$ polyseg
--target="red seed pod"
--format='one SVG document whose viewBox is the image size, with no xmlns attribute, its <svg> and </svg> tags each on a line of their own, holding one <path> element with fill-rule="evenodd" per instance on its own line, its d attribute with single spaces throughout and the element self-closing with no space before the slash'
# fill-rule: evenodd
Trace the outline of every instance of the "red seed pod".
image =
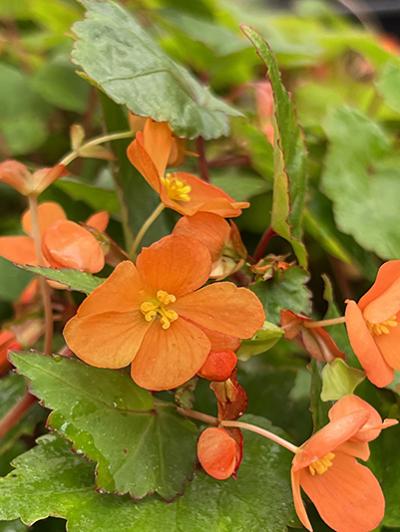
<svg viewBox="0 0 400 532">
<path fill-rule="evenodd" d="M 237 357 L 235 353 L 229 349 L 225 351 L 210 351 L 210 352 L 206 361 L 198 373 L 199 376 L 206 379 L 219 382 L 227 380 L 231 375 L 237 363 Z"/>
<path fill-rule="evenodd" d="M 240 463 L 241 455 L 241 450 L 240 446 L 234 438 L 230 435 L 228 431 L 223 428 L 211 427 L 203 431 L 199 438 L 197 446 L 197 453 L 199 461 L 201 465 L 207 474 L 218 480 L 225 480 L 231 477 L 236 471 Z"/>
</svg>

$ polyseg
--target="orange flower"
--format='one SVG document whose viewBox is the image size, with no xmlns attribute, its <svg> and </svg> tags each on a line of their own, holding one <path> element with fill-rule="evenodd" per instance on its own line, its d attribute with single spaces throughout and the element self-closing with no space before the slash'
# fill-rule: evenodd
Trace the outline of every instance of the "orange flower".
<svg viewBox="0 0 400 532">
<path fill-rule="evenodd" d="M 165 173 L 166 168 L 173 149 L 173 138 L 167 122 L 158 123 L 148 119 L 145 124 L 143 132 L 138 131 L 134 140 L 129 146 L 127 152 L 128 157 L 131 162 L 143 176 L 152 188 L 158 193 L 163 204 L 168 207 L 182 214 L 191 216 L 198 212 L 210 212 L 225 217 L 235 217 L 241 215 L 241 209 L 249 206 L 248 202 L 237 202 L 227 194 L 217 187 L 203 181 L 190 173 L 182 172 Z"/>
<path fill-rule="evenodd" d="M 334 358 L 344 358 L 344 354 L 340 350 L 328 332 L 322 327 L 308 328 L 304 326 L 304 323 L 313 321 L 308 317 L 286 309 L 282 309 L 280 315 L 282 328 L 285 330 L 285 338 L 291 340 L 296 339 L 313 358 L 319 361 L 331 362 Z"/>
<path fill-rule="evenodd" d="M 233 431 L 215 427 L 211 427 L 204 430 L 200 435 L 197 446 L 197 455 L 200 463 L 203 468 L 209 475 L 218 480 L 226 480 L 235 474 L 240 464 L 242 456 L 241 433 L 237 431 L 240 435 L 240 443 L 232 434 Z"/>
<path fill-rule="evenodd" d="M 197 241 L 171 234 L 149 247 L 142 250 L 135 265 L 127 260 L 119 264 L 108 279 L 83 302 L 74 318 L 67 323 L 64 333 L 68 345 L 76 355 L 90 365 L 107 368 L 122 368 L 132 362 L 131 369 L 132 378 L 142 387 L 153 390 L 171 389 L 181 385 L 194 376 L 203 365 L 211 349 L 211 343 L 206 330 L 238 338 L 250 338 L 264 321 L 264 312 L 261 304 L 255 295 L 247 289 L 237 287 L 231 283 L 216 283 L 199 289 L 207 280 L 212 266 L 209 251 Z"/>
<path fill-rule="evenodd" d="M 232 350 L 216 351 L 211 350 L 205 362 L 198 372 L 199 376 L 208 380 L 220 382 L 221 381 L 226 381 L 231 375 L 237 364 L 237 356 Z"/>
<path fill-rule="evenodd" d="M 57 179 L 65 174 L 66 170 L 65 166 L 60 164 L 50 168 L 44 168 L 31 173 L 25 165 L 15 160 L 6 160 L 0 164 L 0 181 L 9 185 L 15 189 L 21 194 L 27 196 L 31 195 L 36 196 L 40 194 Z"/>
<path fill-rule="evenodd" d="M 357 303 L 351 300 L 347 301 L 346 314 L 345 312 L 346 325 L 351 345 L 369 380 L 377 386 L 382 387 L 392 382 L 394 375 L 394 370 L 400 369 L 400 353 L 399 349 L 400 333 L 400 260 L 394 260 L 386 263 L 380 268 L 375 282 L 368 292 Z"/>
<path fill-rule="evenodd" d="M 100 271 L 104 265 L 104 256 L 101 246 L 89 232 L 78 224 L 68 220 L 61 206 L 52 202 L 47 202 L 39 205 L 38 210 L 39 225 L 42 238 L 42 251 L 46 264 L 54 268 L 70 268 L 82 270 L 94 273 Z M 22 215 L 22 226 L 27 236 L 12 236 L 0 237 L 0 255 L 11 261 L 21 264 L 37 265 L 34 242 L 31 236 L 31 216 L 29 210 Z M 103 228 L 108 218 L 107 213 L 99 213 L 88 220 L 91 225 Z"/>
<path fill-rule="evenodd" d="M 330 422 L 303 444 L 293 459 L 291 476 L 294 502 L 297 515 L 307 530 L 312 530 L 301 496 L 301 487 L 315 506 L 322 518 L 330 527 L 341 532 L 367 532 L 377 527 L 383 518 L 385 503 L 381 488 L 377 480 L 369 469 L 357 462 L 356 458 L 367 459 L 369 455 L 368 442 L 376 438 L 382 429 L 397 423 L 396 419 L 382 421 L 377 411 L 361 399 L 353 395 L 343 397 L 329 411 Z"/>
</svg>

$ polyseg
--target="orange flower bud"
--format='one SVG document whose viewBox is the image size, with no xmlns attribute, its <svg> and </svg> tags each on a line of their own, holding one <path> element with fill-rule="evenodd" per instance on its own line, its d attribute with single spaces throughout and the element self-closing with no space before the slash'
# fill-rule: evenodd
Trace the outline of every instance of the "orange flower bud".
<svg viewBox="0 0 400 532">
<path fill-rule="evenodd" d="M 242 452 L 241 446 L 229 432 L 225 428 L 210 427 L 203 431 L 199 438 L 197 446 L 197 453 L 199 461 L 206 473 L 218 480 L 225 480 L 231 477 L 236 471 L 240 463 Z"/>
<path fill-rule="evenodd" d="M 23 195 L 28 196 L 32 195 L 37 196 L 41 194 L 44 190 L 60 177 L 65 174 L 65 166 L 60 164 L 50 168 L 43 168 L 32 173 L 28 169 L 25 165 L 15 160 L 7 160 L 0 164 L 0 181 L 9 185 Z"/>
<path fill-rule="evenodd" d="M 225 381 L 230 377 L 237 363 L 237 357 L 235 353 L 230 350 L 224 351 L 210 351 L 210 352 L 206 361 L 197 374 L 203 378 L 213 381 Z"/>
</svg>

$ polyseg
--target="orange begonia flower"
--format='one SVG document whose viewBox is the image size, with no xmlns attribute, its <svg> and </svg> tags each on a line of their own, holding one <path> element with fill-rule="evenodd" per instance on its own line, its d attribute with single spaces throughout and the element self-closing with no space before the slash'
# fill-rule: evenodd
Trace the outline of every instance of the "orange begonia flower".
<svg viewBox="0 0 400 532">
<path fill-rule="evenodd" d="M 386 263 L 380 268 L 375 282 L 368 292 L 357 303 L 353 301 L 347 301 L 346 314 L 345 312 L 346 325 L 351 345 L 369 380 L 377 386 L 382 387 L 392 382 L 394 375 L 394 370 L 400 369 L 400 260 L 394 260 Z"/>
<path fill-rule="evenodd" d="M 226 381 L 231 375 L 237 364 L 237 356 L 232 350 L 216 351 L 211 350 L 205 362 L 198 372 L 199 376 L 208 380 L 215 381 Z"/>
<path fill-rule="evenodd" d="M 231 477 L 237 470 L 240 464 L 242 455 L 242 447 L 230 431 L 223 428 L 211 427 L 204 430 L 200 436 L 197 445 L 197 455 L 200 463 L 203 468 L 209 475 L 218 480 L 225 480 Z"/>
<path fill-rule="evenodd" d="M 194 376 L 204 363 L 211 349 L 211 344 L 206 329 L 238 338 L 250 338 L 263 323 L 264 313 L 261 303 L 253 293 L 246 289 L 237 287 L 231 283 L 217 283 L 198 289 L 207 281 L 211 267 L 211 258 L 208 250 L 197 241 L 173 234 L 142 250 L 135 265 L 127 260 L 119 264 L 108 279 L 83 302 L 74 318 L 68 322 L 64 332 L 67 343 L 80 359 L 95 367 L 122 368 L 132 362 L 131 370 L 132 378 L 142 387 L 153 390 L 171 389 L 181 385 Z"/>
<path fill-rule="evenodd" d="M 312 322 L 311 318 L 283 308 L 280 315 L 281 321 L 281 325 L 285 332 L 285 338 L 291 340 L 296 339 L 313 358 L 322 362 L 329 362 L 336 358 L 340 358 L 344 359 L 344 355 L 327 331 L 322 327 L 308 328 L 304 326 L 304 322 Z"/>
<path fill-rule="evenodd" d="M 6 160 L 0 164 L 0 181 L 9 185 L 15 189 L 21 194 L 27 196 L 31 195 L 36 197 L 40 194 L 57 179 L 66 174 L 66 168 L 64 165 L 60 164 L 50 168 L 44 168 L 31 173 L 25 165 L 15 160 Z"/>
<path fill-rule="evenodd" d="M 150 185 L 160 196 L 162 203 L 166 206 L 184 215 L 192 216 L 198 212 L 209 212 L 225 217 L 235 217 L 241 215 L 241 209 L 249 206 L 249 202 L 237 202 L 227 194 L 219 188 L 203 181 L 190 173 L 184 172 L 165 173 L 173 146 L 172 134 L 167 122 L 158 123 L 148 119 L 143 131 L 138 131 L 135 138 L 128 148 L 127 153 L 129 159 Z"/>
<path fill-rule="evenodd" d="M 94 273 L 100 271 L 104 265 L 104 255 L 101 246 L 91 234 L 77 223 L 67 220 L 64 210 L 57 203 L 47 202 L 39 205 L 38 210 L 38 219 L 42 240 L 42 252 L 46 265 L 56 268 L 70 268 L 82 270 Z M 0 255 L 11 261 L 21 264 L 37 265 L 34 241 L 31 235 L 31 215 L 29 210 L 22 215 L 22 226 L 27 236 L 12 236 L 0 237 Z M 99 217 L 94 219 L 94 223 L 103 227 L 108 216 L 104 213 L 99 213 Z"/>
<path fill-rule="evenodd" d="M 369 469 L 357 462 L 356 458 L 366 459 L 369 455 L 368 442 L 376 438 L 382 429 L 397 423 L 396 419 L 382 421 L 377 411 L 357 396 L 345 396 L 334 405 L 329 412 L 330 422 L 303 444 L 293 459 L 291 472 L 293 496 L 296 512 L 305 528 L 312 530 L 301 496 L 301 487 L 311 500 L 324 521 L 333 529 L 342 532 L 367 532 L 376 528 L 383 518 L 385 503 L 381 488 L 378 481 Z"/>
</svg>

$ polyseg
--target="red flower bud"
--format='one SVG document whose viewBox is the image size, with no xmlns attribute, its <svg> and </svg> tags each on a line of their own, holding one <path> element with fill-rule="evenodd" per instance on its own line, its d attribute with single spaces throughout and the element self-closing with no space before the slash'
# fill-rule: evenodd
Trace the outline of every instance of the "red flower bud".
<svg viewBox="0 0 400 532">
<path fill-rule="evenodd" d="M 210 352 L 206 361 L 198 373 L 199 376 L 212 381 L 218 381 L 218 382 L 227 380 L 231 375 L 237 363 L 237 357 L 235 353 L 229 349 L 225 351 L 210 351 Z"/>
</svg>

